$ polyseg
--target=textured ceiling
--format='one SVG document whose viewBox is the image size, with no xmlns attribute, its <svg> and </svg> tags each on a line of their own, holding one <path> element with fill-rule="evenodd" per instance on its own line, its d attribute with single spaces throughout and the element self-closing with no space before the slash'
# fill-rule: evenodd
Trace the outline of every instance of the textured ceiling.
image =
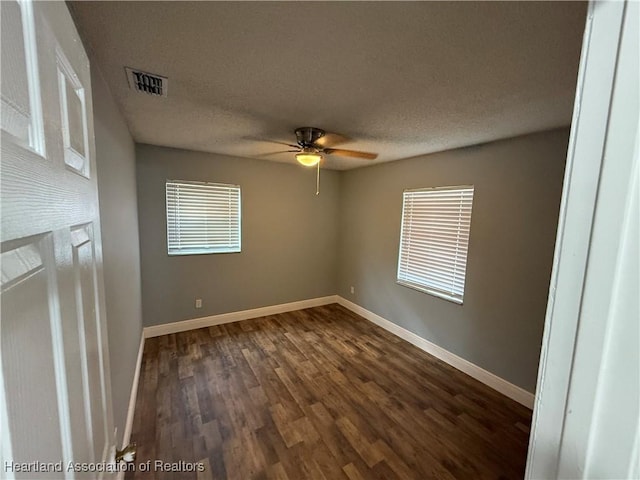
<svg viewBox="0 0 640 480">
<path fill-rule="evenodd" d="M 249 157 L 280 150 L 281 146 L 257 140 L 263 138 L 294 143 L 293 129 L 300 126 L 314 126 L 344 135 L 350 140 L 339 147 L 380 153 L 377 161 L 390 161 L 566 125 L 570 123 L 586 7 L 580 2 L 121 2 L 69 2 L 77 25 L 108 83 L 137 142 Z M 128 88 L 125 65 L 169 77 L 168 97 L 160 98 L 134 92 Z M 326 156 L 325 168 L 346 169 L 374 163 L 366 160 Z M 295 162 L 292 154 L 258 157 L 269 160 Z"/>
</svg>

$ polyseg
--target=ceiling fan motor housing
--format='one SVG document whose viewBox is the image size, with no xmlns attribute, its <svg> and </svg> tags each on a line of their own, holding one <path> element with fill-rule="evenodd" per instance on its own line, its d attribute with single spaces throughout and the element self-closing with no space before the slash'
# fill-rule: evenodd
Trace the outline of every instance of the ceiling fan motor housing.
<svg viewBox="0 0 640 480">
<path fill-rule="evenodd" d="M 315 144 L 319 139 L 325 135 L 325 131 L 314 127 L 302 127 L 295 130 L 295 133 L 297 138 L 297 142 L 301 147 L 306 148 L 319 148 Z"/>
</svg>

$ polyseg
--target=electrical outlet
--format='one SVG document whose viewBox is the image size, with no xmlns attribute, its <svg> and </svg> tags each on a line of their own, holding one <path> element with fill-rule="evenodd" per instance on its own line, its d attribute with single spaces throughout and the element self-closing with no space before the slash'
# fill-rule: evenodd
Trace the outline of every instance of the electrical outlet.
<svg viewBox="0 0 640 480">
<path fill-rule="evenodd" d="M 355 293 L 355 289 L 354 286 L 351 286 L 350 289 L 350 293 L 353 294 Z"/>
<path fill-rule="evenodd" d="M 202 308 L 202 299 L 198 298 L 196 299 L 195 300 L 195 308 L 197 309 Z"/>
</svg>

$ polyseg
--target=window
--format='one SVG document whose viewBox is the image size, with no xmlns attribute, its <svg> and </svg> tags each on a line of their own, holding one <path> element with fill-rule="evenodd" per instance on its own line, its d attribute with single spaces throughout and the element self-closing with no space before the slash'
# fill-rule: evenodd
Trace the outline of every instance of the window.
<svg viewBox="0 0 640 480">
<path fill-rule="evenodd" d="M 408 190 L 403 193 L 403 209 L 397 283 L 461 304 L 463 299 L 474 187 L 469 186 L 450 187 Z"/>
<path fill-rule="evenodd" d="M 235 185 L 167 180 L 166 186 L 167 238 L 169 255 L 181 255 L 241 252 L 241 205 L 240 187 Z"/>
</svg>

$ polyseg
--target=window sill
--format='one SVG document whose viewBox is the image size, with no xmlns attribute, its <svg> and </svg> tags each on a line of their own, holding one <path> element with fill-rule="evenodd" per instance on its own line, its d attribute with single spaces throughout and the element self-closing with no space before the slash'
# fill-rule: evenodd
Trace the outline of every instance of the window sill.
<svg viewBox="0 0 640 480">
<path fill-rule="evenodd" d="M 396 283 L 402 286 L 410 288 L 451 302 L 459 305 L 463 305 L 463 299 L 458 297 L 453 296 L 444 292 L 433 289 L 416 284 L 399 280 L 397 280 Z"/>
<path fill-rule="evenodd" d="M 240 253 L 241 249 L 217 250 L 207 250 L 200 249 L 196 250 L 187 250 L 176 252 L 168 252 L 168 256 L 174 256 L 195 255 L 202 255 L 219 254 L 236 253 Z"/>
</svg>

